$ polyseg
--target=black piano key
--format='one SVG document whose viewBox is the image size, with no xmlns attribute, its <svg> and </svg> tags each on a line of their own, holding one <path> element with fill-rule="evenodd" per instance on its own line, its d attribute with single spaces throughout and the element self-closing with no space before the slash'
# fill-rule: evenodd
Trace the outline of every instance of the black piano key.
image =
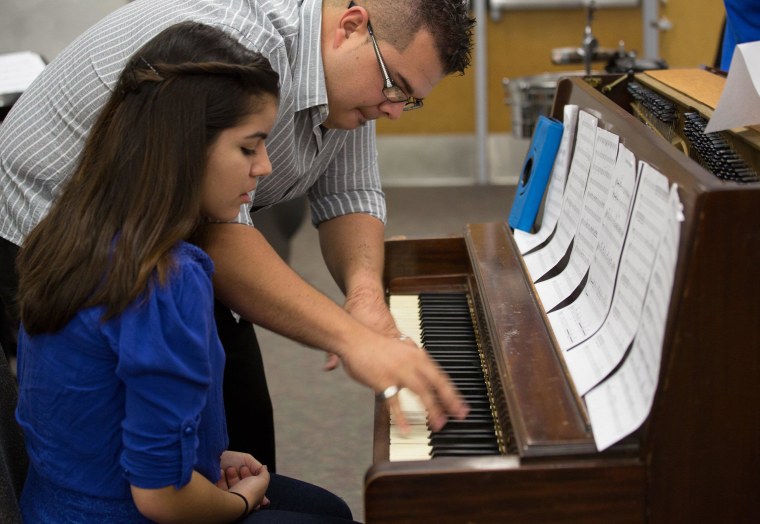
<svg viewBox="0 0 760 524">
<path fill-rule="evenodd" d="M 463 387 L 457 387 L 462 395 L 473 397 L 487 398 L 488 393 L 486 388 L 478 387 L 467 385 Z"/>
<path fill-rule="evenodd" d="M 467 347 L 471 351 L 477 351 L 477 341 L 474 335 L 457 333 L 452 334 L 438 333 L 432 335 L 428 333 L 423 333 L 421 338 L 429 344 L 434 351 L 437 344 L 444 343 L 449 346 L 454 345 L 459 346 L 457 352 L 460 352 Z M 455 351 L 443 345 L 443 350 L 451 352 Z"/>
<path fill-rule="evenodd" d="M 444 353 L 437 352 L 431 353 L 431 357 L 443 368 L 452 367 L 467 367 L 477 369 L 483 369 L 480 360 L 466 355 L 458 355 L 445 352 Z"/>
<path fill-rule="evenodd" d="M 445 311 L 457 314 L 464 314 L 469 312 L 469 305 L 466 303 L 455 304 L 457 303 L 439 303 L 435 304 L 423 304 L 424 308 L 420 311 L 420 318 L 424 318 L 428 315 L 433 315 Z"/>
<path fill-rule="evenodd" d="M 471 389 L 465 389 L 464 391 L 460 389 L 460 392 L 463 396 L 475 399 L 480 399 L 487 398 L 487 390 L 481 389 L 469 388 Z"/>
<path fill-rule="evenodd" d="M 468 374 L 478 377 L 482 375 L 482 370 L 480 366 L 476 366 L 466 362 L 445 362 L 443 363 L 439 361 L 439 364 L 450 376 L 455 373 L 459 373 L 463 376 L 468 376 Z"/>
<path fill-rule="evenodd" d="M 493 454 L 499 454 L 498 445 L 484 445 L 466 444 L 468 445 L 446 447 L 445 449 L 432 448 L 431 455 L 433 458 L 442 457 L 470 456 L 475 456 Z"/>
<path fill-rule="evenodd" d="M 487 389 L 484 384 L 479 384 L 474 381 L 470 381 L 466 382 L 463 382 L 457 386 L 461 392 L 465 392 L 469 394 L 478 394 L 487 396 Z"/>
<path fill-rule="evenodd" d="M 476 372 L 469 371 L 463 370 L 450 370 L 446 372 L 452 380 L 456 383 L 457 379 L 461 378 L 462 379 L 476 379 L 482 377 L 482 372 L 480 375 Z"/>
<path fill-rule="evenodd" d="M 485 380 L 470 308 L 466 295 L 462 293 L 441 294 L 423 294 L 419 296 L 419 313 L 422 345 L 429 354 L 448 375 L 470 406 L 470 411 L 466 420 L 451 420 L 440 432 L 430 433 L 431 457 L 498 454 L 499 450 L 494 431 L 494 421 Z"/>
<path fill-rule="evenodd" d="M 445 347 L 452 345 L 462 347 L 469 347 L 473 345 L 477 346 L 475 339 L 475 335 L 474 331 L 461 328 L 454 329 L 445 327 L 439 328 L 436 326 L 427 326 L 422 323 L 421 332 L 422 338 L 427 339 L 430 344 L 439 344 Z M 465 342 L 458 340 L 463 338 Z"/>
<path fill-rule="evenodd" d="M 430 440 L 434 447 L 459 446 L 464 446 L 470 443 L 476 445 L 488 445 L 492 444 L 493 436 L 480 432 L 459 432 L 457 433 L 434 433 L 430 435 Z"/>
<path fill-rule="evenodd" d="M 499 448 L 495 441 L 491 442 L 480 440 L 482 441 L 462 442 L 457 442 L 453 441 L 448 443 L 441 443 L 433 447 L 434 451 L 438 449 L 445 449 L 449 450 L 460 449 L 468 450 L 479 449 L 490 449 Z"/>
<path fill-rule="evenodd" d="M 425 346 L 427 351 L 432 354 L 439 355 L 454 355 L 467 356 L 473 359 L 480 359 L 477 355 L 473 355 L 472 352 L 477 350 L 476 345 L 464 344 L 459 344 L 435 342 L 428 342 Z"/>
<path fill-rule="evenodd" d="M 477 420 L 472 420 L 468 418 L 461 420 L 449 420 L 445 426 L 440 430 L 441 432 L 448 431 L 456 432 L 457 431 L 467 431 L 471 430 L 482 431 L 493 431 L 494 427 L 492 421 L 485 422 Z"/>
<path fill-rule="evenodd" d="M 430 355 L 442 368 L 451 368 L 474 369 L 482 372 L 482 365 L 479 359 L 478 360 L 461 355 L 454 355 L 450 353 L 442 353 L 436 352 Z"/>
</svg>

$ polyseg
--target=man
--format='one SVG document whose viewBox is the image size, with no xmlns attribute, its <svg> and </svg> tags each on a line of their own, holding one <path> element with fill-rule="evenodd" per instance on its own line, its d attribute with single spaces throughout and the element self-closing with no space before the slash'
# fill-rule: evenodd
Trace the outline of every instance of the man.
<svg viewBox="0 0 760 524">
<path fill-rule="evenodd" d="M 281 100 L 277 123 L 266 143 L 274 173 L 261 182 L 254 196 L 252 211 L 308 193 L 325 261 L 347 298 L 342 309 L 298 277 L 276 254 L 252 223 L 248 209 L 241 210 L 239 223 L 208 225 L 208 249 L 216 265 L 217 323 L 227 354 L 225 399 L 231 448 L 248 451 L 275 470 L 274 437 L 271 408 L 261 357 L 251 325 L 244 319 L 331 354 L 327 368 L 337 367 L 338 359 L 352 378 L 378 392 L 385 392 L 394 413 L 399 411 L 395 388 L 406 387 L 421 395 L 435 427 L 442 425 L 447 415 L 463 416 L 467 408 L 441 371 L 422 352 L 410 350 L 411 343 L 402 339 L 385 305 L 382 280 L 385 207 L 376 160 L 374 118 L 399 118 L 404 110 L 422 106 L 421 101 L 446 74 L 465 71 L 470 59 L 472 21 L 462 0 L 361 0 L 357 3 L 346 0 L 140 0 L 124 6 L 87 31 L 56 58 L 17 103 L 0 129 L 0 237 L 0 264 L 11 269 L 16 248 L 46 211 L 61 182 L 71 174 L 96 114 L 109 95 L 127 57 L 166 26 L 188 19 L 223 28 L 249 47 L 265 55 L 280 74 Z M 13 282 L 2 285 L 6 296 L 13 291 Z"/>
</svg>

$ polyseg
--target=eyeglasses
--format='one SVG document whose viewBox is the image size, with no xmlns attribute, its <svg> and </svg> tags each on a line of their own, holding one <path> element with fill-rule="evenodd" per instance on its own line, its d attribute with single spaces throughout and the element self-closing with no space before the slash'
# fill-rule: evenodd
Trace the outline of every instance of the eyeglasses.
<svg viewBox="0 0 760 524">
<path fill-rule="evenodd" d="M 379 65 L 383 76 L 385 85 L 382 91 L 387 100 L 395 103 L 406 102 L 402 111 L 409 111 L 423 107 L 423 99 L 416 98 L 408 95 L 399 87 L 394 83 L 389 74 L 381 54 L 370 22 L 368 20 L 367 25 L 368 31 L 376 56 Z M 348 7 L 353 7 L 357 5 L 352 0 Z"/>
</svg>

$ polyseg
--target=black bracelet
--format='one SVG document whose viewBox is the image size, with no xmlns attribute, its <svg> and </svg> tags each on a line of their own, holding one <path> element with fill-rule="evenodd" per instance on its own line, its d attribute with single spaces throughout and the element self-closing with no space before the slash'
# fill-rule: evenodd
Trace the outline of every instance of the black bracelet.
<svg viewBox="0 0 760 524">
<path fill-rule="evenodd" d="M 247 516 L 249 512 L 249 504 L 247 498 L 241 494 L 236 492 L 230 491 L 227 492 L 230 493 L 239 497 L 244 501 L 245 505 L 244 511 L 241 515 L 237 520 L 239 520 Z"/>
</svg>

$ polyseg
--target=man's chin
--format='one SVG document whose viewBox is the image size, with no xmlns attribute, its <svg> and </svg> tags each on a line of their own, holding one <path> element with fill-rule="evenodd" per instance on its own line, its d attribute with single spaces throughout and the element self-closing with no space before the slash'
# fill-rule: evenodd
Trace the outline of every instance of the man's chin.
<svg viewBox="0 0 760 524">
<path fill-rule="evenodd" d="M 322 126 L 329 129 L 353 130 L 365 125 L 370 121 L 358 110 L 351 111 L 353 112 L 336 117 L 329 115 L 327 119 L 323 122 Z"/>
</svg>

